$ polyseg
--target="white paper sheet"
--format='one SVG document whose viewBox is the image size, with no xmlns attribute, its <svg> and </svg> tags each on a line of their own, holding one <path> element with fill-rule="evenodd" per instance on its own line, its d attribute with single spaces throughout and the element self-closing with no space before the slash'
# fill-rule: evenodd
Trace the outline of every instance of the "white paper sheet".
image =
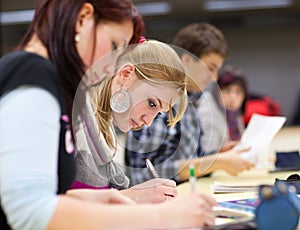
<svg viewBox="0 0 300 230">
<path fill-rule="evenodd" d="M 261 156 L 269 153 L 265 151 L 270 145 L 272 140 L 277 133 L 282 127 L 286 120 L 286 117 L 280 116 L 266 116 L 257 114 L 253 114 L 250 121 L 247 127 L 242 136 L 241 141 L 234 148 L 248 147 L 252 148 L 248 151 L 241 154 L 245 159 L 256 165 L 258 164 L 260 158 L 268 159 L 268 157 Z"/>
</svg>

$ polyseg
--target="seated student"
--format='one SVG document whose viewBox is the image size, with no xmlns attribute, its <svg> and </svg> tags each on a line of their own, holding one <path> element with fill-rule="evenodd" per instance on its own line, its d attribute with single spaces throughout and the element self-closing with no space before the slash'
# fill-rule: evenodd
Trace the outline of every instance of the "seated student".
<svg viewBox="0 0 300 230">
<path fill-rule="evenodd" d="M 241 158 L 239 153 L 245 149 L 239 151 L 233 150 L 223 154 L 213 154 L 205 157 L 201 147 L 201 130 L 197 108 L 202 89 L 206 87 L 209 82 L 205 77 L 204 69 L 216 78 L 218 71 L 227 55 L 227 44 L 222 32 L 212 25 L 207 23 L 196 23 L 187 26 L 178 32 L 172 44 L 183 49 L 177 49 L 182 61 L 186 67 L 190 80 L 187 87 L 189 98 L 189 103 L 182 119 L 173 127 L 167 126 L 168 114 L 162 113 L 157 116 L 150 127 L 145 127 L 138 131 L 130 131 L 127 136 L 125 155 L 126 159 L 127 171 L 133 185 L 149 180 L 152 176 L 146 166 L 145 159 L 148 158 L 153 162 L 161 178 L 174 178 L 178 184 L 187 180 L 189 176 L 189 163 L 194 163 L 196 170 L 196 176 L 206 175 L 215 170 L 219 169 L 224 170 L 234 175 L 251 167 L 251 164 Z"/>
<path fill-rule="evenodd" d="M 75 176 L 74 149 L 72 142 L 72 132 L 70 119 L 77 119 L 71 115 L 74 96 L 83 74 L 100 57 L 121 46 L 137 42 L 143 30 L 143 20 L 130 0 L 117 1 L 113 0 L 98 1 L 94 0 L 71 1 L 67 0 L 39 0 L 33 20 L 18 50 L 3 56 L 0 60 L 0 173 L 0 230 L 19 229 L 25 230 L 40 229 L 56 230 L 127 229 L 158 229 L 203 227 L 214 223 L 214 215 L 211 207 L 217 202 L 210 196 L 196 192 L 161 204 L 138 205 L 115 189 L 99 190 L 86 189 L 67 191 Z M 172 90 L 181 89 L 181 82 L 177 80 L 177 85 Z"/>
<path fill-rule="evenodd" d="M 232 145 L 238 141 L 239 141 L 244 130 L 243 115 L 245 108 L 245 104 L 247 100 L 248 91 L 247 88 L 246 79 L 242 71 L 236 67 L 230 66 L 226 66 L 220 75 L 216 83 L 212 84 L 209 89 L 203 93 L 203 96 L 200 100 L 200 105 L 198 109 L 201 119 L 201 124 L 204 130 L 208 130 L 211 132 L 204 132 L 202 139 L 202 146 L 205 151 L 214 151 L 226 149 L 228 145 Z"/>
<path fill-rule="evenodd" d="M 186 94 L 185 89 L 186 79 L 185 70 L 178 56 L 174 50 L 166 44 L 156 41 L 144 41 L 129 51 L 125 52 L 117 59 L 115 76 L 104 79 L 100 82 L 89 87 L 86 97 L 85 109 L 85 114 L 80 114 L 80 126 L 75 135 L 78 152 L 75 157 L 77 170 L 76 181 L 71 188 L 96 188 L 100 189 L 114 187 L 122 190 L 121 192 L 140 202 L 161 202 L 165 200 L 166 195 L 173 197 L 177 194 L 175 182 L 170 180 L 155 179 L 152 183 L 149 182 L 143 186 L 128 188 L 129 184 L 129 180 L 121 169 L 114 161 L 114 156 L 116 152 L 116 140 L 114 126 L 118 127 L 123 132 L 128 132 L 129 130 L 138 128 L 144 125 L 150 125 L 155 117 L 160 112 L 165 112 L 169 110 L 178 99 L 179 107 L 178 113 L 174 117 L 170 112 L 168 117 L 170 126 L 175 125 L 181 117 L 184 112 L 186 105 Z M 82 109 L 75 99 L 75 105 L 79 105 L 78 110 Z M 75 97 L 81 100 L 83 97 Z M 150 194 L 146 196 L 148 189 Z"/>
</svg>

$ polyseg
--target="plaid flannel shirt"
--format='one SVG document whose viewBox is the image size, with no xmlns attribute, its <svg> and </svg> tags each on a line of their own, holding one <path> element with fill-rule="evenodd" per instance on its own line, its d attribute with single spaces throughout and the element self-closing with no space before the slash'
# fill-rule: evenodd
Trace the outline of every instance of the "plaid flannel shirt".
<svg viewBox="0 0 300 230">
<path fill-rule="evenodd" d="M 130 131 L 127 136 L 125 155 L 125 161 L 127 165 L 127 174 L 131 180 L 131 185 L 141 183 L 153 178 L 149 170 L 146 166 L 145 159 L 149 158 L 155 167 L 158 173 L 161 178 L 174 179 L 177 183 L 181 183 L 178 176 L 179 170 L 179 161 L 183 159 L 188 160 L 196 157 L 200 157 L 204 155 L 201 148 L 201 135 L 200 122 L 197 110 L 198 103 L 201 93 L 189 93 L 189 102 L 183 117 L 174 127 L 169 127 L 167 122 L 169 113 L 162 113 L 157 116 L 150 127 L 144 127 L 138 131 Z"/>
</svg>

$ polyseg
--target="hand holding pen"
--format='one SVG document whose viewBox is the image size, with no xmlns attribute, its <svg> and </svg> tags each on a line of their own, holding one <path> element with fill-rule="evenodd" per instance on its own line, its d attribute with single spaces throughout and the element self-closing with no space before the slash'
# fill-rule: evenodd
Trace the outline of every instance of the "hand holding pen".
<svg viewBox="0 0 300 230">
<path fill-rule="evenodd" d="M 168 187 L 164 187 L 167 188 L 169 189 L 167 189 L 168 193 L 166 193 L 164 192 L 165 197 L 165 201 L 168 201 L 170 197 L 171 198 L 174 198 L 175 196 L 176 195 L 168 192 L 170 192 L 170 188 L 172 188 L 171 190 L 175 189 L 172 187 L 174 186 L 170 186 L 171 181 L 173 185 L 174 181 L 165 179 L 161 179 L 159 180 L 164 180 L 166 181 L 161 184 Z M 146 163 L 147 167 L 150 171 L 153 177 L 153 178 L 158 179 L 159 177 L 159 175 L 156 170 L 154 166 L 148 157 L 147 159 L 146 157 Z M 175 183 L 175 187 L 176 189 L 176 185 Z"/>
</svg>

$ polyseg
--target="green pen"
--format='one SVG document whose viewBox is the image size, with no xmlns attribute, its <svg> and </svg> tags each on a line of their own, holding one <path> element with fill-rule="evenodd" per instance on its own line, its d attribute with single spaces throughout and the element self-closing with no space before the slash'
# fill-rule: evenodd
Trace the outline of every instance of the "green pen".
<svg viewBox="0 0 300 230">
<path fill-rule="evenodd" d="M 196 179 L 194 166 L 195 165 L 191 164 L 189 166 L 189 182 L 191 187 L 191 191 L 194 192 L 196 188 Z"/>
</svg>

